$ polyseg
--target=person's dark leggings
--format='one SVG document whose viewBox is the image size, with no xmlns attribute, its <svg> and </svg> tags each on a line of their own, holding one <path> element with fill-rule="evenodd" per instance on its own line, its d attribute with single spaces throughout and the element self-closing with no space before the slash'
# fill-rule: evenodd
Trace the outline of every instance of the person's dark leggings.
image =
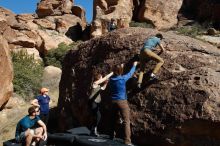
<svg viewBox="0 0 220 146">
<path fill-rule="evenodd" d="M 40 114 L 40 118 L 45 124 L 46 126 L 48 124 L 49 116 L 49 114 Z"/>
<path fill-rule="evenodd" d="M 94 124 L 93 122 L 92 129 L 90 130 L 95 131 L 95 127 L 96 129 L 99 123 L 101 118 L 101 114 L 99 108 L 99 103 L 97 103 L 93 101 L 91 104 L 91 108 L 93 116 L 95 116 L 95 119 L 96 117 Z"/>
</svg>

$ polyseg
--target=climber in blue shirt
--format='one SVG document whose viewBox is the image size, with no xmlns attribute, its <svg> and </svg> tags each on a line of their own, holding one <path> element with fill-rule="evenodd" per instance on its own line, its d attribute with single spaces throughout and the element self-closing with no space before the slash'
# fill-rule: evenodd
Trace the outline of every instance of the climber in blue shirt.
<svg viewBox="0 0 220 146">
<path fill-rule="evenodd" d="M 123 65 L 118 65 L 113 68 L 113 75 L 110 79 L 109 86 L 110 84 L 110 88 L 112 103 L 112 115 L 113 115 L 111 119 L 112 120 L 111 124 L 112 124 L 111 138 L 114 138 L 114 134 L 115 126 L 117 120 L 117 116 L 119 112 L 120 113 L 122 117 L 122 119 L 124 123 L 125 128 L 123 129 L 125 130 L 124 133 L 125 137 L 124 138 L 124 143 L 131 146 L 132 145 L 131 140 L 130 120 L 130 109 L 127 101 L 126 88 L 126 82 L 131 78 L 135 71 L 137 64 L 137 62 L 134 62 L 133 66 L 129 72 L 128 73 L 123 75 Z"/>
<path fill-rule="evenodd" d="M 164 47 L 162 46 L 161 41 L 163 38 L 162 34 L 158 33 L 160 34 L 157 34 L 153 37 L 151 37 L 145 41 L 143 48 L 141 50 L 139 58 L 140 58 L 140 72 L 138 80 L 138 87 L 140 88 L 142 83 L 144 71 L 145 69 L 146 59 L 149 58 L 153 60 L 157 61 L 157 64 L 150 75 L 151 80 L 156 78 L 156 74 L 160 69 L 161 67 L 164 63 L 163 59 L 155 53 L 153 51 L 158 45 L 162 51 L 165 51 Z"/>
</svg>

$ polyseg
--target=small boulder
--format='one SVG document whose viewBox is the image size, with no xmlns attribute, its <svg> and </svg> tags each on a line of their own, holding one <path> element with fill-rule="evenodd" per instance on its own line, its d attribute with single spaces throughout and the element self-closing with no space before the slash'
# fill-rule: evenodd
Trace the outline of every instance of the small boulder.
<svg viewBox="0 0 220 146">
<path fill-rule="evenodd" d="M 209 28 L 207 31 L 208 36 L 209 35 L 213 35 L 212 36 L 217 34 L 217 31 L 213 28 Z"/>
</svg>

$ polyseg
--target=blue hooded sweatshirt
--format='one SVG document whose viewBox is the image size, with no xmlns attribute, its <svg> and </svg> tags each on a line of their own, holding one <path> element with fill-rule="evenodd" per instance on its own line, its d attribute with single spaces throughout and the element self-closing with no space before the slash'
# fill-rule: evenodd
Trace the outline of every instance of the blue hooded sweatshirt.
<svg viewBox="0 0 220 146">
<path fill-rule="evenodd" d="M 133 66 L 129 72 L 127 74 L 123 75 L 115 76 L 113 75 L 110 79 L 110 84 L 109 82 L 110 86 L 111 96 L 112 100 L 127 100 L 126 87 L 126 82 L 131 78 L 135 71 L 136 67 L 137 66 Z"/>
</svg>

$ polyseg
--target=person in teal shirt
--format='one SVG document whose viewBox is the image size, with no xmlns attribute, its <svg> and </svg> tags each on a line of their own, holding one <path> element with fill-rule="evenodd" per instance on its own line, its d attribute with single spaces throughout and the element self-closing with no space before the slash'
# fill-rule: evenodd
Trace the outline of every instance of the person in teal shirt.
<svg viewBox="0 0 220 146">
<path fill-rule="evenodd" d="M 164 61 L 160 56 L 153 52 L 154 48 L 155 49 L 158 45 L 162 51 L 165 51 L 164 47 L 162 46 L 161 41 L 163 38 L 162 34 L 159 33 L 152 37 L 151 37 L 145 41 L 143 48 L 141 50 L 139 58 L 140 58 L 140 72 L 138 80 L 138 87 L 141 88 L 141 86 L 143 78 L 145 67 L 147 57 L 153 60 L 157 61 L 157 63 L 155 67 L 150 75 L 150 78 L 155 80 L 157 72 L 159 71 L 161 67 L 164 63 Z"/>
<path fill-rule="evenodd" d="M 39 114 L 39 107 L 37 106 L 33 106 L 29 108 L 28 111 L 29 114 L 21 119 L 18 123 L 16 127 L 15 138 L 17 142 L 27 143 L 26 144 L 26 146 L 30 146 L 30 145 L 33 140 L 33 145 L 40 141 L 41 139 L 46 140 L 47 138 L 47 129 L 45 124 L 40 119 L 38 116 Z M 41 127 L 35 128 L 33 127 L 37 124 Z"/>
</svg>

